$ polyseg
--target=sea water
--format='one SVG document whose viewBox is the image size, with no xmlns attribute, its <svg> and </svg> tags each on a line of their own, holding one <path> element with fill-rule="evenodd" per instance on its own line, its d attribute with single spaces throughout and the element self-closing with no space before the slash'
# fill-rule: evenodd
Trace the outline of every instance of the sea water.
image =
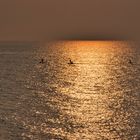
<svg viewBox="0 0 140 140">
<path fill-rule="evenodd" d="M 57 42 L 39 43 L 1 43 L 0 46 L 0 140 L 136 140 L 140 139 L 140 48 L 136 43 L 127 41 L 55 41 Z M 73 64 L 68 64 L 70 59 L 75 63 Z M 43 59 L 45 63 L 40 63 L 41 59 Z"/>
</svg>

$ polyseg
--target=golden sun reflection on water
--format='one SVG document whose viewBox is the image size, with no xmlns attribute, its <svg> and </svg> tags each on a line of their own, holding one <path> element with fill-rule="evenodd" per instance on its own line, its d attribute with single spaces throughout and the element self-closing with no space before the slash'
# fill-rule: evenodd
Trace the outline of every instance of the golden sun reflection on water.
<svg viewBox="0 0 140 140">
<path fill-rule="evenodd" d="M 75 118 L 71 121 L 76 122 L 81 124 L 81 127 L 74 129 L 75 133 L 68 135 L 69 139 L 126 139 L 131 137 L 133 139 L 136 137 L 137 131 L 134 121 L 132 117 L 139 115 L 131 110 L 134 108 L 138 110 L 137 94 L 139 87 L 134 87 L 130 89 L 131 83 L 129 81 L 133 79 L 133 70 L 127 62 L 129 56 L 133 57 L 133 49 L 130 47 L 128 42 L 118 41 L 82 41 L 70 41 L 68 42 L 62 42 L 55 45 L 60 49 L 61 56 L 67 60 L 67 62 L 70 57 L 74 62 L 75 64 L 66 66 L 57 73 L 58 83 L 64 83 L 60 86 L 59 84 L 56 89 L 63 95 L 71 96 L 69 97 L 74 99 L 67 103 L 63 106 L 60 107 L 65 113 Z M 136 134 L 134 135 L 131 134 L 132 130 Z M 65 62 L 61 60 L 60 62 L 64 64 Z M 130 101 L 133 97 L 133 103 Z M 134 92 L 132 95 L 129 93 Z M 125 83 L 123 85 L 122 81 Z M 71 102 L 74 100 L 76 102 Z"/>
</svg>

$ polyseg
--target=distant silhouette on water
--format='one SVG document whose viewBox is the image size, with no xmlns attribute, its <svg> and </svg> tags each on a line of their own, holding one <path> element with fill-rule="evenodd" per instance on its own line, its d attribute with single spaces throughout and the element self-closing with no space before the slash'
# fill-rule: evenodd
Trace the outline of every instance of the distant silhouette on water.
<svg viewBox="0 0 140 140">
<path fill-rule="evenodd" d="M 74 62 L 70 59 L 68 64 L 74 64 Z"/>
<path fill-rule="evenodd" d="M 43 64 L 44 62 L 44 60 L 43 57 L 39 63 Z"/>
<path fill-rule="evenodd" d="M 133 64 L 132 60 L 130 58 L 128 62 L 129 64 Z"/>
</svg>

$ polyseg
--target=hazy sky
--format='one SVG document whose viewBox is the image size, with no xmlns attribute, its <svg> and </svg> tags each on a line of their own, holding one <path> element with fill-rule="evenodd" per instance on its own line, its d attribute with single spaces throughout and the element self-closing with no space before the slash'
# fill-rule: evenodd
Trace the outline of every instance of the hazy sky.
<svg viewBox="0 0 140 140">
<path fill-rule="evenodd" d="M 37 40 L 45 40 L 49 38 L 56 39 L 56 38 L 65 39 L 105 39 L 122 38 L 131 37 L 136 38 L 140 38 L 140 0 L 0 0 L 0 40 L 26 40 L 30 41 Z"/>
</svg>

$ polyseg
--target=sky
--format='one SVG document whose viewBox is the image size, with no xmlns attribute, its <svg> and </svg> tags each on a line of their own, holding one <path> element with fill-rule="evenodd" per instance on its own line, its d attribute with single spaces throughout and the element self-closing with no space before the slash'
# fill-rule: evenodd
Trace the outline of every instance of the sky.
<svg viewBox="0 0 140 140">
<path fill-rule="evenodd" d="M 0 0 L 0 41 L 44 41 L 48 39 L 86 39 L 90 40 L 99 39 L 140 39 L 140 0 Z"/>
</svg>

